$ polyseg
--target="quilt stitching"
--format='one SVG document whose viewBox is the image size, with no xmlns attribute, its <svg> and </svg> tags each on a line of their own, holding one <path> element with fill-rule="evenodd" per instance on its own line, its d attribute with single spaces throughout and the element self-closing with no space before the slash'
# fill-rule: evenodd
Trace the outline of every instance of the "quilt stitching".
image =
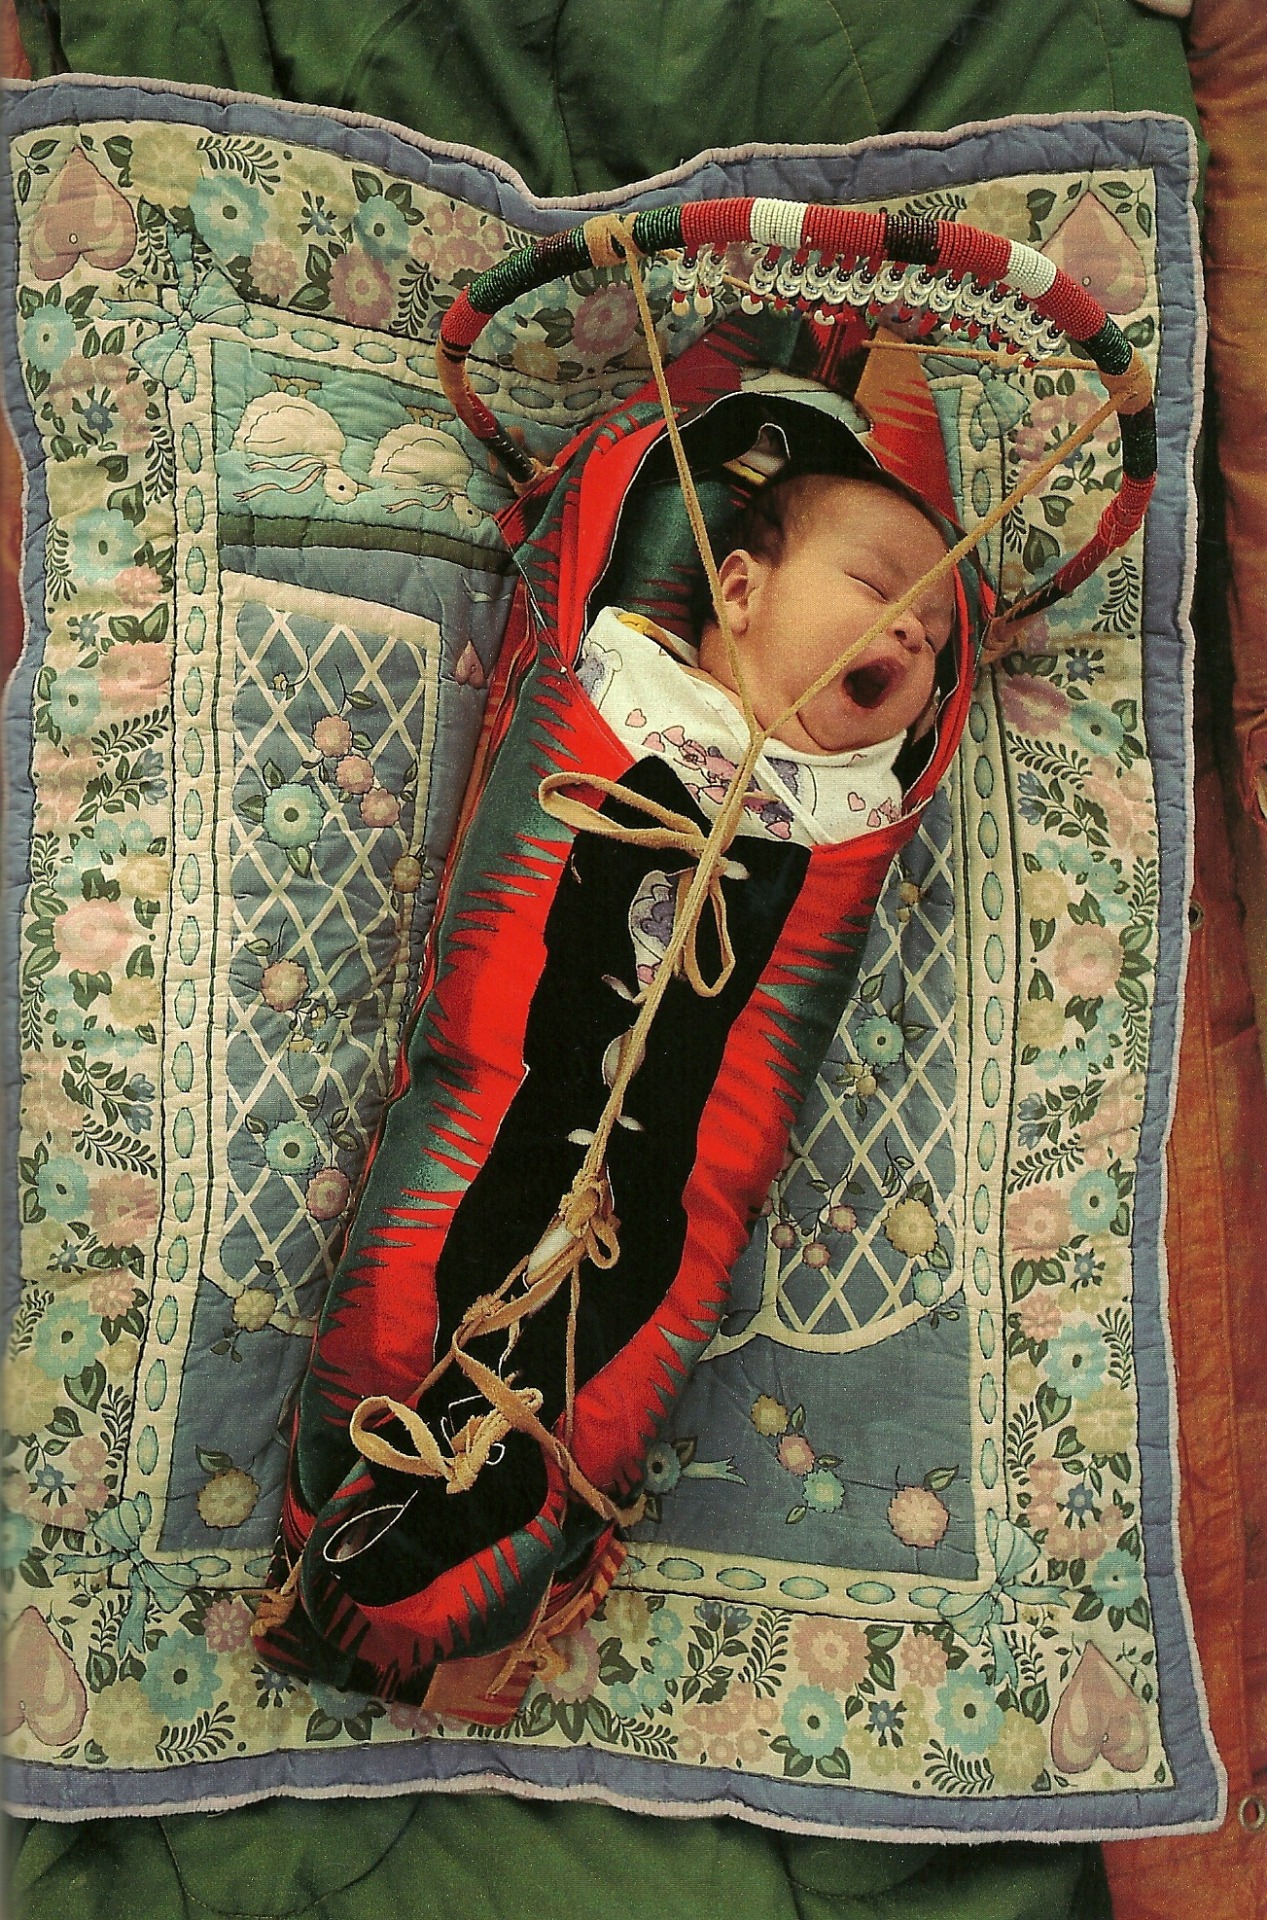
<svg viewBox="0 0 1267 1920">
<path fill-rule="evenodd" d="M 1056 1789 L 1051 1722 L 1074 1685 L 1094 1711 L 1145 1729 L 1153 1788 L 1171 1784 L 1159 1736 L 1134 1488 L 1129 1295 L 1131 1153 L 1150 1042 L 1147 985 L 1155 949 L 1155 828 L 1125 650 L 1140 621 L 1138 549 L 1048 628 L 1079 643 L 1018 657 L 974 714 L 957 793 L 919 874 L 896 877 L 837 1062 L 772 1202 L 763 1249 L 769 1315 L 838 1345 L 864 1333 L 863 1276 L 882 1315 L 971 1342 L 974 1459 L 936 1460 L 887 1494 L 881 1525 L 917 1559 L 898 1583 L 877 1567 L 832 1619 L 811 1563 L 785 1573 L 781 1613 L 732 1574 L 768 1575 L 735 1553 L 708 1558 L 678 1526 L 568 1649 L 565 1670 L 531 1694 L 510 1743 L 572 1744 L 818 1784 L 910 1785 L 912 1762 L 946 1798 Z M 257 1559 L 233 1543 L 259 1502 L 260 1482 L 209 1432 L 181 1497 L 193 1528 L 164 1548 L 163 1450 L 176 1431 L 162 1273 L 196 1286 L 202 1267 L 172 1274 L 185 1055 L 178 995 L 230 936 L 182 906 L 179 842 L 216 834 L 222 860 L 250 859 L 279 900 L 278 877 L 245 849 L 266 839 L 297 879 L 335 800 L 382 837 L 404 929 L 422 873 L 415 845 L 389 841 L 404 813 L 355 702 L 280 728 L 215 789 L 192 742 L 204 711 L 242 740 L 241 713 L 205 679 L 222 610 L 270 609 L 255 636 L 255 694 L 267 696 L 271 646 L 295 646 L 295 621 L 331 612 L 328 588 L 242 575 L 239 547 L 216 557 L 216 513 L 232 495 L 262 487 L 246 547 L 279 555 L 299 498 L 338 530 L 378 477 L 351 430 L 299 447 L 212 443 L 211 349 L 272 355 L 273 420 L 317 390 L 278 371 L 277 317 L 287 298 L 293 362 L 375 368 L 385 394 L 404 368 L 369 236 L 397 244 L 394 310 L 410 328 L 438 305 L 408 249 L 413 192 L 349 168 L 294 196 L 312 236 L 302 284 L 263 300 L 221 246 L 145 311 L 123 315 L 117 282 L 23 277 L 24 370 L 50 459 L 49 644 L 36 695 L 39 794 L 23 1019 L 30 1052 L 24 1170 L 29 1286 L 14 1331 L 21 1493 L 6 1543 L 19 1663 L 65 1683 L 69 1734 L 28 1715 L 19 1749 L 40 1762 L 179 1766 L 251 1746 L 356 1745 L 455 1733 L 426 1715 L 250 1672 L 243 1598 Z M 277 272 L 268 153 L 167 129 L 148 157 L 144 136 L 106 127 L 88 135 L 20 137 L 14 176 L 20 204 L 59 243 L 51 181 L 81 161 L 97 175 L 106 250 L 132 236 L 150 268 L 184 257 L 137 182 L 200 194 L 201 233 L 248 221 L 250 274 Z M 1118 312 L 1147 309 L 1154 200 L 1147 170 L 1000 182 L 962 194 L 970 216 L 1124 274 Z M 508 325 L 485 376 L 548 446 L 595 365 L 611 392 L 635 376 L 612 288 L 583 279 L 558 305 L 535 300 Z M 975 1022 L 970 1105 L 955 1150 L 974 1182 L 953 1196 L 882 1095 L 891 1049 L 923 1071 L 916 1013 L 934 1034 L 956 1016 Z M 956 366 L 932 366 L 934 387 L 973 510 L 1032 439 L 1040 445 L 1081 402 L 1040 374 L 1014 417 L 990 382 L 974 401 Z M 818 1412 L 769 1378 L 740 1415 L 801 1528 L 839 1512 L 846 1483 Z M 307 1109 L 248 1128 L 253 1092 L 236 1121 L 283 1179 L 313 1182 L 337 1218 L 370 1122 L 345 1100 L 348 1148 Z M 294 956 L 250 917 L 231 936 L 268 945 L 219 981 L 246 1017 L 245 967 L 287 1047 L 321 1029 L 318 948 Z M 1064 521 L 1088 512 L 1112 454 L 1106 446 L 1070 476 L 1067 507 L 1035 508 L 1004 536 L 1003 566 L 1042 566 Z M 699 1432 L 667 1435 L 658 1465 L 662 1516 L 710 1475 L 724 1498 L 736 1483 Z M 287 1273 L 232 1295 L 229 1349 L 309 1318 L 283 1301 Z M 901 1006 L 893 958 L 920 932 L 955 952 L 959 987 L 932 1001 L 915 970 Z M 955 929 L 928 930 L 924 895 L 946 855 L 952 823 L 965 888 Z M 430 203 L 418 223 L 453 261 L 486 221 L 454 201 Z M 938 1551 L 969 1480 L 976 1579 L 937 1575 Z M 860 1153 L 873 1219 L 821 1142 L 843 1114 L 854 1131 L 873 1105 Z M 470 449 L 462 484 L 377 521 L 388 532 L 478 496 Z M 1017 844 L 1026 908 L 1009 954 L 1002 903 L 1008 830 Z M 1132 1766 L 1103 1759 L 1064 1774 L 1063 1789 L 1143 1784 Z M 84 1142 L 120 1156 L 107 1202 L 83 1191 Z M 158 1244 L 150 1141 L 162 1124 L 170 1169 Z M 477 691 L 487 663 L 470 643 L 448 666 Z M 986 1248 L 1007 1168 L 1007 1252 Z M 361 672 L 375 662 L 346 616 L 339 644 Z M 726 1333 L 698 1378 L 755 1342 Z M 257 1036 L 243 1040 L 267 1086 L 282 1084 Z M 1018 1089 L 1007 1091 L 1011 1018 L 1019 1021 Z M 223 1028 L 211 1049 L 227 1087 L 232 1039 Z M 303 672 L 320 680 L 321 644 L 307 636 Z M 1075 1603 L 1038 1599 L 1040 1572 Z M 138 1228 L 131 1244 L 104 1238 L 124 1217 Z M 443 539 L 476 553 L 457 518 Z M 238 817 L 209 817 L 232 788 Z M 359 854 L 342 873 L 374 879 Z M 1120 857 L 1088 861 L 1075 841 Z"/>
</svg>

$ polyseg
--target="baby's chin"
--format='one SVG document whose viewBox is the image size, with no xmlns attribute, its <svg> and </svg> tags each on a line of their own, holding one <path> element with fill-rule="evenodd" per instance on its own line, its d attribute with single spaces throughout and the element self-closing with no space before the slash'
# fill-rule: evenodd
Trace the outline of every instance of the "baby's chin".
<svg viewBox="0 0 1267 1920">
<path fill-rule="evenodd" d="M 827 756 L 859 751 L 879 745 L 905 735 L 912 724 L 908 702 L 891 701 L 869 709 L 858 707 L 846 699 L 833 699 L 830 710 L 825 711 L 816 701 L 808 714 L 796 716 L 773 737 L 802 752 Z"/>
</svg>

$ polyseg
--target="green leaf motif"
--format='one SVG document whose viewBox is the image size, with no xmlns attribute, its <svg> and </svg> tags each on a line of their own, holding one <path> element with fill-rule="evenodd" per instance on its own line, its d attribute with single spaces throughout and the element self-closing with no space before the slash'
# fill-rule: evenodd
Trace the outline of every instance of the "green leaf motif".
<svg viewBox="0 0 1267 1920">
<path fill-rule="evenodd" d="M 888 1653 L 872 1654 L 868 1662 L 869 1672 L 877 1687 L 887 1691 L 893 1690 L 895 1683 L 895 1670 L 893 1660 Z"/>
<path fill-rule="evenodd" d="M 1023 561 L 1026 568 L 1031 574 L 1040 575 L 1048 564 L 1059 556 L 1060 546 L 1054 536 L 1037 527 L 1030 527 L 1023 550 Z"/>
<path fill-rule="evenodd" d="M 1039 1388 L 1035 1398 L 1035 1405 L 1044 1428 L 1049 1428 L 1062 1420 L 1068 1415 L 1072 1403 L 1068 1398 L 1057 1393 L 1049 1382 L 1044 1382 Z"/>
</svg>

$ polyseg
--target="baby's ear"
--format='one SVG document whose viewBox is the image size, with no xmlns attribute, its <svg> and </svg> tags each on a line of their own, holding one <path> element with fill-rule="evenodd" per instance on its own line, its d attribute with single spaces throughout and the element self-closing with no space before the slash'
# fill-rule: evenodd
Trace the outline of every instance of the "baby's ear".
<svg viewBox="0 0 1267 1920">
<path fill-rule="evenodd" d="M 718 571 L 724 601 L 733 626 L 737 618 L 742 623 L 746 622 L 754 589 L 760 576 L 761 562 L 744 548 L 731 549 L 721 562 Z"/>
</svg>

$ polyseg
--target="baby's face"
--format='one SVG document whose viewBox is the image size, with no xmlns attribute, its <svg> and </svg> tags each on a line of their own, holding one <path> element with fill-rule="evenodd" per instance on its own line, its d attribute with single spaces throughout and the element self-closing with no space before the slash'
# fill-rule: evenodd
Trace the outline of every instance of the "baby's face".
<svg viewBox="0 0 1267 1920">
<path fill-rule="evenodd" d="M 723 593 L 745 682 L 759 723 L 768 726 L 947 551 L 939 533 L 917 508 L 898 494 L 863 481 L 824 477 L 804 482 L 789 509 L 778 559 L 736 550 L 720 566 Z M 910 609 L 892 619 L 852 662 L 792 718 L 777 728 L 775 737 L 805 752 L 836 753 L 873 745 L 908 731 L 930 713 L 938 656 L 953 630 L 955 597 L 949 572 L 934 582 Z M 736 692 L 720 630 L 710 622 L 701 639 L 700 666 Z"/>
</svg>

